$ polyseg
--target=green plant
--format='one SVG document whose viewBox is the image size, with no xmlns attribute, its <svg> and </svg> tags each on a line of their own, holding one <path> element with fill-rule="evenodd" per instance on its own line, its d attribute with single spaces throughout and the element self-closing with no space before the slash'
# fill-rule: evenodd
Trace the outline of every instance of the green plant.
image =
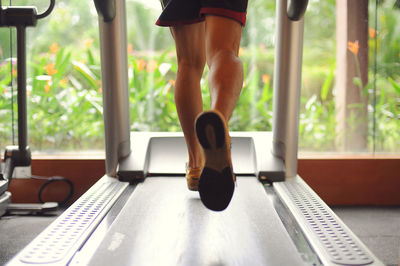
<svg viewBox="0 0 400 266">
<path fill-rule="evenodd" d="M 36 28 L 28 30 L 28 44 L 28 92 L 29 140 L 32 150 L 70 150 L 103 149 L 104 136 L 102 112 L 102 96 L 98 33 L 94 8 L 89 2 L 71 0 L 72 2 L 59 1 L 55 15 L 50 17 L 48 23 L 40 23 Z M 128 47 L 128 63 L 131 130 L 181 131 L 174 102 L 174 84 L 177 68 L 172 38 L 168 29 L 158 28 L 153 25 L 159 11 L 134 1 L 127 1 L 127 11 L 138 16 L 128 16 L 128 39 L 131 43 Z M 301 107 L 299 130 L 299 145 L 302 150 L 331 151 L 336 149 L 335 141 L 337 137 L 335 115 L 335 42 L 332 38 L 335 31 L 335 0 L 312 2 L 306 16 Z M 273 47 L 274 31 L 274 4 L 256 0 L 250 6 L 248 24 L 244 30 L 240 56 L 243 62 L 245 73 L 244 87 L 237 107 L 230 121 L 230 128 L 235 131 L 258 130 L 272 130 L 273 71 L 274 55 Z M 387 5 L 390 1 L 385 1 L 380 6 L 380 28 L 375 34 L 377 39 L 370 39 L 369 84 L 376 83 L 376 99 L 373 99 L 373 85 L 361 88 L 369 97 L 369 121 L 376 116 L 376 133 L 370 123 L 369 145 L 375 142 L 377 151 L 399 151 L 400 120 L 399 113 L 400 99 L 399 54 L 398 43 L 400 26 L 398 12 Z M 0 31 L 0 45 L 4 48 L 0 60 L 0 142 L 2 146 L 11 144 L 11 106 L 16 116 L 16 69 L 12 70 L 8 50 L 9 30 Z M 201 83 L 205 109 L 210 107 L 210 97 L 208 85 L 208 71 L 206 68 Z M 374 80 L 373 53 L 375 43 L 378 49 L 378 71 Z M 46 38 L 33 38 L 34 35 L 46 35 Z M 11 95 L 11 81 L 15 92 Z M 360 80 L 354 79 L 355 84 L 360 85 Z M 14 106 L 10 105 L 14 98 Z"/>
<path fill-rule="evenodd" d="M 102 143 L 103 130 L 102 125 L 102 98 L 99 90 L 100 78 L 98 62 L 94 62 L 88 50 L 86 59 L 81 57 L 81 61 L 75 61 L 72 52 L 53 44 L 49 52 L 35 56 L 30 63 L 32 76 L 28 81 L 29 107 L 30 142 L 32 147 L 38 149 L 58 149 L 61 145 L 67 150 L 80 148 L 89 149 Z"/>
<path fill-rule="evenodd" d="M 375 135 L 370 134 L 370 143 L 375 142 L 375 148 L 377 152 L 387 151 L 392 152 L 397 152 L 400 148 L 400 141 L 399 143 L 400 135 L 400 89 L 400 78 L 396 81 L 391 78 L 384 78 L 377 74 L 376 84 L 379 89 L 376 95 L 375 118 L 377 122 Z M 375 114 L 371 110 L 371 115 Z M 372 139 L 374 135 L 376 139 Z"/>
<path fill-rule="evenodd" d="M 257 67 L 254 64 L 246 63 L 244 65 L 245 81 L 239 101 L 230 121 L 230 129 L 236 131 L 268 131 L 272 129 L 272 91 L 270 74 L 265 73 L 261 74 Z"/>
<path fill-rule="evenodd" d="M 303 112 L 300 113 L 299 130 L 299 148 L 310 151 L 331 151 L 336 149 L 335 145 L 335 141 L 337 137 L 335 116 L 336 112 L 335 107 L 335 102 L 331 99 L 327 101 L 327 88 L 323 88 L 320 96 L 314 95 L 311 98 L 301 97 L 301 104 Z M 331 72 L 327 77 L 323 87 L 330 87 L 333 80 Z"/>
<path fill-rule="evenodd" d="M 0 63 L 0 76 L 5 78 L 0 79 L 0 119 L 1 123 L 0 130 L 0 147 L 12 144 L 12 133 L 11 120 L 12 114 L 11 116 L 12 110 L 11 111 L 12 104 L 12 100 L 16 101 L 16 91 L 11 89 L 11 83 L 15 77 L 15 70 L 11 74 L 12 65 L 15 65 L 15 60 L 8 59 Z"/>
</svg>

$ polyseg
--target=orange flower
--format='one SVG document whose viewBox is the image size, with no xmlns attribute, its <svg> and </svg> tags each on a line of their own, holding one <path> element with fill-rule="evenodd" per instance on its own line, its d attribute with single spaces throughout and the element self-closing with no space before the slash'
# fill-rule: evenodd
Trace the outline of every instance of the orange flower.
<svg viewBox="0 0 400 266">
<path fill-rule="evenodd" d="M 371 39 L 374 39 L 376 36 L 376 32 L 374 28 L 370 27 L 369 27 L 368 31 L 369 29 L 369 35 Z"/>
<path fill-rule="evenodd" d="M 45 69 L 48 75 L 52 76 L 53 75 L 57 73 L 59 71 L 53 67 L 55 67 L 55 64 L 53 63 L 48 63 L 45 67 Z"/>
<path fill-rule="evenodd" d="M 50 81 L 48 81 L 45 86 L 44 88 L 46 93 L 49 93 L 50 91 Z"/>
<path fill-rule="evenodd" d="M 17 77 L 17 73 L 18 74 L 16 69 L 14 68 L 12 68 L 12 75 L 13 77 Z"/>
<path fill-rule="evenodd" d="M 59 83 L 59 84 L 61 87 L 65 87 L 68 83 L 68 78 L 63 78 L 65 79 L 61 79 Z"/>
<path fill-rule="evenodd" d="M 138 71 L 142 71 L 144 68 L 146 64 L 145 60 L 141 59 L 138 61 L 137 60 L 138 70 Z"/>
<path fill-rule="evenodd" d="M 269 83 L 270 79 L 270 76 L 268 74 L 264 74 L 263 76 L 262 74 L 262 81 L 264 84 Z"/>
<path fill-rule="evenodd" d="M 133 46 L 130 42 L 127 47 L 127 50 L 128 54 L 132 54 L 133 52 Z"/>
<path fill-rule="evenodd" d="M 92 38 L 88 38 L 90 39 L 86 39 L 84 42 L 85 48 L 88 49 L 90 48 L 94 41 Z"/>
<path fill-rule="evenodd" d="M 150 60 L 147 65 L 146 70 L 148 72 L 152 72 L 157 69 L 158 65 L 157 66 L 157 61 L 153 60 Z"/>
<path fill-rule="evenodd" d="M 60 49 L 59 45 L 55 42 L 49 47 L 51 48 L 49 48 L 51 53 L 54 54 L 56 54 Z"/>
<path fill-rule="evenodd" d="M 357 55 L 359 50 L 359 44 L 357 39 L 355 42 L 348 42 L 348 50 L 354 54 Z"/>
<path fill-rule="evenodd" d="M 175 86 L 175 80 L 171 80 L 173 79 L 169 80 L 169 84 L 172 84 L 170 85 Z"/>
</svg>

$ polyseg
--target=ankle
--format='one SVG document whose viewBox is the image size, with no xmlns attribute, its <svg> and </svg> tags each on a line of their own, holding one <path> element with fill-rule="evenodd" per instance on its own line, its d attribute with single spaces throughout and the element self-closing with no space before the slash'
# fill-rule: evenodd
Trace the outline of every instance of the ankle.
<svg viewBox="0 0 400 266">
<path fill-rule="evenodd" d="M 203 155 L 201 153 L 196 156 L 189 156 L 189 164 L 188 164 L 190 168 L 199 168 L 203 167 L 204 163 Z"/>
</svg>

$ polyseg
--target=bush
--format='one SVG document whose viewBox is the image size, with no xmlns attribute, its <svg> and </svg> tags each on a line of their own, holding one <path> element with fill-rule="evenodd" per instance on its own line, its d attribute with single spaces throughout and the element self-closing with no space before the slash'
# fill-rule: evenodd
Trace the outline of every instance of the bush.
<svg viewBox="0 0 400 266">
<path fill-rule="evenodd" d="M 62 1 L 58 2 L 54 21 L 38 24 L 38 33 L 49 32 L 49 38 L 40 38 L 28 47 L 28 101 L 29 143 L 33 150 L 70 150 L 103 149 L 104 133 L 102 116 L 102 97 L 100 64 L 97 32 L 93 7 L 87 7 L 88 3 L 80 1 L 75 8 L 73 2 L 69 5 Z M 140 15 L 140 20 L 145 22 L 144 31 L 132 20 L 127 19 L 131 29 L 128 34 L 133 43 L 128 46 L 128 64 L 131 126 L 131 130 L 181 131 L 174 102 L 174 85 L 177 68 L 174 49 L 168 29 L 157 28 L 153 25 L 156 18 L 156 12 L 136 2 L 128 1 L 128 12 Z M 332 37 L 335 32 L 334 0 L 326 1 L 312 1 L 306 17 L 302 93 L 299 132 L 299 145 L 301 149 L 322 151 L 335 150 L 336 129 L 335 114 L 335 42 Z M 243 61 L 245 76 L 244 85 L 238 105 L 230 121 L 230 128 L 235 131 L 272 130 L 273 67 L 274 55 L 273 46 L 274 22 L 273 18 L 274 4 L 255 1 L 249 8 L 249 20 L 244 32 L 240 55 Z M 400 18 L 398 11 L 390 8 L 385 1 L 379 8 L 385 11 L 380 13 L 381 29 L 370 41 L 370 84 L 367 89 L 370 96 L 370 122 L 375 116 L 376 126 L 371 122 L 369 138 L 370 148 L 379 151 L 398 151 L 400 134 L 400 74 L 399 70 L 400 52 L 399 42 Z M 10 59 L 7 48 L 1 49 L 7 36 L 2 30 L 0 40 L 0 91 L 0 143 L 3 147 L 12 143 L 11 109 L 16 114 L 16 75 L 14 59 Z M 210 106 L 210 96 L 207 84 L 208 72 L 206 68 L 201 85 L 205 109 Z M 372 59 L 375 42 L 378 46 L 378 70 L 375 76 Z M 69 20 L 78 22 L 70 26 L 74 30 L 65 30 L 71 25 L 65 25 Z M 88 17 L 87 12 L 83 6 L 91 11 Z M 30 30 L 30 36 L 37 34 Z M 69 16 L 76 14 L 74 20 Z M 375 83 L 377 91 L 372 90 Z M 317 25 L 325 25 L 323 29 Z"/>
</svg>

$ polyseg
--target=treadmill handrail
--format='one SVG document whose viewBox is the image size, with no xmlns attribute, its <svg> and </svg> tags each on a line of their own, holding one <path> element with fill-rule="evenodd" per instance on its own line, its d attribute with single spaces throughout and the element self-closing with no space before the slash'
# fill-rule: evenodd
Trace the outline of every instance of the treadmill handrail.
<svg viewBox="0 0 400 266">
<path fill-rule="evenodd" d="M 305 12 L 308 4 L 308 0 L 287 0 L 287 15 L 289 19 L 293 21 L 297 21 L 303 18 Z"/>
<path fill-rule="evenodd" d="M 116 11 L 115 0 L 94 0 L 94 3 L 99 16 L 100 16 L 103 18 L 104 22 L 109 22 L 113 20 L 116 15 Z"/>
</svg>

